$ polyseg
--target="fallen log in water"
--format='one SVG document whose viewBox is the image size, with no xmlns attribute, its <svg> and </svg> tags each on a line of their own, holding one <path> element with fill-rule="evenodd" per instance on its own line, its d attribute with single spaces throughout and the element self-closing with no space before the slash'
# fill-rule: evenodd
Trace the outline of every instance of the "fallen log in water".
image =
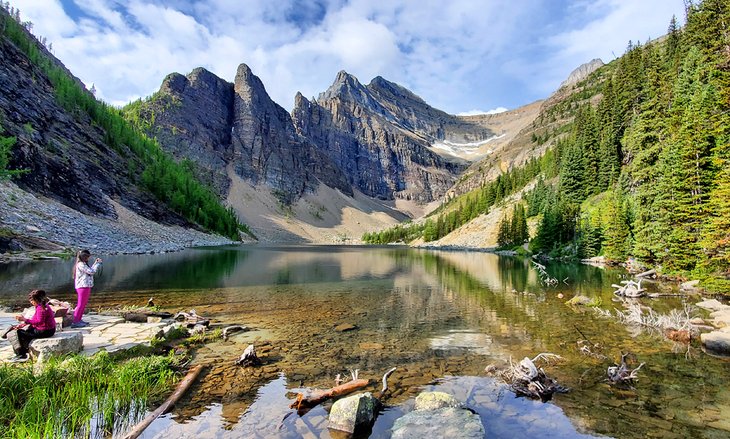
<svg viewBox="0 0 730 439">
<path fill-rule="evenodd" d="M 348 394 L 352 392 L 368 386 L 371 380 L 358 378 L 358 370 L 351 371 L 352 376 L 352 380 L 346 383 L 337 385 L 329 389 L 309 389 L 304 392 L 297 393 L 296 401 L 291 404 L 289 408 L 295 408 L 299 411 L 303 409 L 311 408 L 328 399 Z M 388 390 L 387 378 L 397 369 L 393 367 L 384 374 L 382 379 L 383 387 L 377 399 L 384 397 L 383 396 Z M 339 383 L 339 373 L 336 382 Z"/>
<path fill-rule="evenodd" d="M 306 392 L 298 393 L 296 401 L 290 405 L 290 408 L 295 408 L 299 410 L 303 408 L 310 408 L 315 406 L 327 399 L 347 394 L 359 389 L 363 388 L 369 385 L 370 381 L 366 379 L 355 379 L 346 383 L 327 389 L 314 389 Z"/>
<path fill-rule="evenodd" d="M 140 436 L 143 432 L 156 418 L 165 413 L 180 399 L 197 377 L 203 368 L 203 365 L 197 365 L 190 369 L 184 379 L 179 384 L 174 393 L 159 407 L 131 430 L 123 439 L 135 439 Z"/>
<path fill-rule="evenodd" d="M 650 269 L 650 270 L 634 275 L 638 278 L 649 277 L 656 277 L 656 271 L 655 269 Z"/>
</svg>

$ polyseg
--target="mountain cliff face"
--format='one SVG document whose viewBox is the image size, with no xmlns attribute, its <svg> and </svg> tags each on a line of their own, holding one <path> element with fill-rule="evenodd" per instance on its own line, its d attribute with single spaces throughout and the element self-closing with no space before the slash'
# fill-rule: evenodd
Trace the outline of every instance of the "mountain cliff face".
<svg viewBox="0 0 730 439">
<path fill-rule="evenodd" d="M 230 169 L 252 184 L 266 186 L 283 202 L 289 204 L 315 189 L 321 183 L 352 196 L 354 188 L 369 196 L 384 200 L 403 199 L 426 203 L 441 197 L 465 167 L 465 161 L 444 158 L 429 149 L 432 143 L 441 140 L 460 142 L 481 141 L 494 135 L 486 126 L 461 119 L 431 107 L 420 98 L 404 88 L 379 77 L 365 87 L 353 76 L 341 71 L 332 86 L 313 103 L 298 93 L 292 115 L 270 99 L 261 80 L 243 63 L 232 85 L 200 67 L 186 76 L 170 74 L 153 98 L 132 105 L 126 110 L 137 118 L 150 136 L 155 136 L 164 148 L 180 159 L 185 158 L 196 164 L 204 177 L 224 196 L 228 190 Z"/>
<path fill-rule="evenodd" d="M 127 111 L 139 119 L 149 135 L 155 136 L 162 147 L 179 159 L 187 159 L 199 167 L 199 175 L 210 182 L 223 197 L 227 194 L 229 184 L 228 169 L 256 185 L 268 185 L 281 201 L 289 203 L 308 191 L 312 191 L 321 182 L 351 195 L 352 190 L 344 176 L 304 138 L 295 132 L 289 113 L 269 98 L 262 81 L 244 64 L 240 64 L 233 85 L 200 67 L 185 76 L 175 73 L 168 75 L 158 92 L 149 100 L 131 105 Z"/>
<path fill-rule="evenodd" d="M 110 200 L 113 199 L 147 217 L 161 222 L 183 224 L 183 220 L 160 206 L 144 192 L 139 191 L 129 174 L 128 162 L 104 142 L 105 133 L 81 113 L 70 114 L 56 102 L 53 86 L 43 72 L 33 64 L 15 45 L 5 38 L 0 38 L 0 122 L 5 136 L 14 136 L 17 140 L 10 162 L 11 168 L 28 170 L 14 180 L 24 189 L 46 196 L 82 213 L 114 219 L 118 216 Z"/>
<path fill-rule="evenodd" d="M 586 79 L 592 73 L 604 65 L 603 60 L 596 58 L 587 63 L 581 65 L 572 71 L 566 80 L 561 83 L 560 88 L 572 86 Z"/>
<path fill-rule="evenodd" d="M 300 95 L 296 97 L 292 115 L 297 131 L 308 138 L 344 171 L 352 185 L 367 195 L 381 199 L 401 198 L 426 203 L 440 198 L 466 166 L 463 162 L 445 159 L 429 149 L 433 141 L 447 139 L 483 139 L 491 136 L 491 131 L 483 126 L 468 123 L 429 106 L 420 98 L 406 89 L 379 77 L 365 87 L 352 75 L 341 70 L 332 85 L 313 102 Z"/>
</svg>

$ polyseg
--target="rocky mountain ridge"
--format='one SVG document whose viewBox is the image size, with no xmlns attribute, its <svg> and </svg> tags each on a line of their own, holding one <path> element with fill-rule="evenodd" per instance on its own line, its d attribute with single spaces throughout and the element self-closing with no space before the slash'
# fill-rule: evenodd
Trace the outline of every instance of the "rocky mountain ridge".
<svg viewBox="0 0 730 439">
<path fill-rule="evenodd" d="M 321 183 L 352 196 L 354 189 L 381 200 L 410 199 L 425 203 L 438 199 L 453 183 L 465 164 L 463 160 L 442 157 L 429 149 L 432 142 L 439 140 L 471 141 L 489 138 L 493 134 L 487 127 L 436 110 L 407 89 L 378 77 L 365 87 L 353 76 L 343 71 L 338 74 L 333 84 L 313 102 L 298 94 L 291 115 L 270 99 L 261 80 L 244 64 L 240 65 L 233 85 L 200 68 L 185 76 L 171 73 L 151 99 L 131 104 L 126 110 L 167 150 L 180 159 L 187 158 L 204 170 L 201 174 L 224 196 L 229 182 L 226 169 L 230 165 L 238 175 L 251 182 L 269 187 L 286 205 L 311 192 Z"/>
</svg>

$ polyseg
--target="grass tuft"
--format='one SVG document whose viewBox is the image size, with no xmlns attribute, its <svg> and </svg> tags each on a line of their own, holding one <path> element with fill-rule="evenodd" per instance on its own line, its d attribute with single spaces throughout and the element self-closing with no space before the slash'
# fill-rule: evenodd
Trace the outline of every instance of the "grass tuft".
<svg viewBox="0 0 730 439">
<path fill-rule="evenodd" d="M 114 359 L 103 350 L 92 357 L 74 356 L 63 359 L 50 359 L 35 375 L 32 365 L 0 365 L 0 438 L 37 438 L 109 436 L 124 430 L 145 415 L 149 403 L 161 399 L 176 379 L 175 360 L 172 356 L 157 356 L 139 357 L 121 361 Z"/>
</svg>

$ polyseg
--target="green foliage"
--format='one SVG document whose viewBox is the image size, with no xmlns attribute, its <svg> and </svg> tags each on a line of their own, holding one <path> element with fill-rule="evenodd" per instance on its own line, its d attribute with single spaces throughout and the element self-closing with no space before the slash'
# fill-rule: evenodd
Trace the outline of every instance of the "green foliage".
<svg viewBox="0 0 730 439">
<path fill-rule="evenodd" d="M 141 176 L 130 174 L 130 178 L 137 179 L 140 184 L 176 212 L 207 229 L 235 240 L 239 238 L 239 229 L 249 234 L 248 228 L 240 223 L 232 209 L 225 208 L 213 192 L 195 178 L 186 163 L 177 163 L 170 156 L 163 152 L 155 140 L 146 136 L 136 127 L 125 119 L 122 111 L 98 100 L 79 83 L 51 60 L 21 25 L 6 14 L 0 14 L 2 34 L 11 41 L 37 66 L 43 71 L 53 85 L 57 102 L 78 119 L 88 118 L 104 130 L 106 143 L 127 161 L 127 170 L 143 169 Z"/>
<path fill-rule="evenodd" d="M 730 18 L 730 4 L 720 0 L 706 0 L 689 4 L 686 29 L 680 29 L 673 17 L 664 42 L 643 45 L 630 42 L 624 56 L 594 74 L 602 76 L 601 97 L 595 109 L 587 101 L 579 101 L 571 132 L 554 144 L 560 181 L 554 189 L 541 182 L 527 195 L 528 215 L 544 215 L 531 246 L 535 250 L 554 251 L 556 245 L 577 246 L 582 257 L 603 253 L 609 260 L 619 261 L 633 255 L 650 264 L 660 265 L 665 272 L 701 270 L 730 276 L 730 90 L 730 35 L 726 24 Z"/>
<path fill-rule="evenodd" d="M 29 171 L 23 169 L 17 170 L 9 170 L 8 166 L 10 163 L 10 158 L 12 149 L 17 141 L 16 137 L 0 136 L 0 181 L 28 172 Z M 0 125 L 0 133 L 4 132 L 3 131 L 2 125 Z"/>
<path fill-rule="evenodd" d="M 506 212 L 501 221 L 499 228 L 497 241 L 500 248 L 509 248 L 523 245 L 529 238 L 525 210 L 523 204 L 519 203 L 512 210 L 511 218 L 507 217 Z"/>
<path fill-rule="evenodd" d="M 13 175 L 13 171 L 8 170 L 7 167 L 9 163 L 11 148 L 15 145 L 16 141 L 16 137 L 6 137 L 0 136 L 0 180 L 8 178 Z"/>
<path fill-rule="evenodd" d="M 161 398 L 175 379 L 172 357 L 155 356 L 134 358 L 126 361 L 115 361 L 103 350 L 92 357 L 75 356 L 64 359 L 50 359 L 39 372 L 34 372 L 32 365 L 15 366 L 6 364 L 0 367 L 0 426 L 0 437 L 17 437 L 38 438 L 110 435 L 114 428 L 144 416 L 148 403 Z"/>
</svg>

